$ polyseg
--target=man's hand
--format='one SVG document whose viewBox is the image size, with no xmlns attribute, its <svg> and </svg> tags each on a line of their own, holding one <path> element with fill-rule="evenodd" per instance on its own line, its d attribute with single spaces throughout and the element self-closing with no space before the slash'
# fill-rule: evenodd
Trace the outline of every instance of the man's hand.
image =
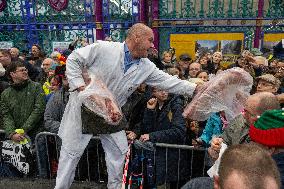
<svg viewBox="0 0 284 189">
<path fill-rule="evenodd" d="M 149 140 L 149 134 L 145 134 L 140 136 L 140 141 L 145 142 Z"/>
<path fill-rule="evenodd" d="M 106 100 L 105 98 L 105 104 L 108 112 L 108 116 L 110 117 L 113 122 L 118 122 L 121 118 L 121 114 L 117 111 L 115 109 L 113 105 L 111 100 L 107 98 Z"/>
<path fill-rule="evenodd" d="M 137 136 L 133 131 L 126 131 L 127 137 L 127 139 L 131 140 L 135 140 Z"/>
<path fill-rule="evenodd" d="M 213 138 L 211 142 L 211 148 L 215 151 L 219 153 L 221 148 L 221 144 L 223 141 L 223 139 L 221 138 L 215 137 L 217 138 Z"/>
<path fill-rule="evenodd" d="M 15 142 L 19 142 L 25 139 L 24 135 L 22 134 L 20 134 L 16 133 L 12 135 L 11 139 Z"/>
<path fill-rule="evenodd" d="M 157 99 L 155 98 L 151 98 L 147 103 L 147 108 L 150 109 L 155 109 L 155 108 L 157 104 Z"/>
</svg>

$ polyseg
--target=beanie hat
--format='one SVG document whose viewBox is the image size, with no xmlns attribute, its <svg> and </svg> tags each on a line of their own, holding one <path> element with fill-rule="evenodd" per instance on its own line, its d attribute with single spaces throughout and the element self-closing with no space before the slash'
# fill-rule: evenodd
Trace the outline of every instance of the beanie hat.
<svg viewBox="0 0 284 189">
<path fill-rule="evenodd" d="M 249 135 L 251 139 L 251 140 L 263 145 L 271 147 L 284 147 L 284 110 L 266 110 L 254 124 L 250 126 Z"/>
</svg>

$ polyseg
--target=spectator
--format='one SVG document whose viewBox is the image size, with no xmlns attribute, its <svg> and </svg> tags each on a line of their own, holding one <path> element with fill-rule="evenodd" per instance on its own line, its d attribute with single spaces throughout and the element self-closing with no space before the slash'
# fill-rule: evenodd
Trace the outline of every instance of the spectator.
<svg viewBox="0 0 284 189">
<path fill-rule="evenodd" d="M 261 114 L 267 110 L 274 109 L 279 109 L 280 105 L 278 100 L 276 96 L 271 93 L 267 92 L 260 92 L 262 93 L 257 93 L 253 95 L 249 96 L 246 102 L 244 113 L 238 116 L 229 124 L 228 128 L 224 129 L 224 131 L 221 137 L 217 137 L 212 140 L 211 145 L 208 152 L 214 158 L 212 159 L 218 158 L 218 154 L 220 150 L 222 142 L 229 146 L 237 144 L 249 143 L 250 139 L 248 135 L 249 131 L 249 126 L 254 123 Z"/>
<path fill-rule="evenodd" d="M 197 63 L 193 62 L 195 63 L 191 63 L 189 66 L 189 76 L 187 77 L 192 78 L 196 78 L 197 77 L 197 73 L 201 71 L 201 64 Z"/>
<path fill-rule="evenodd" d="M 153 91 L 153 97 L 147 103 L 147 107 L 144 113 L 143 124 L 142 128 L 145 134 L 141 135 L 140 140 L 143 142 L 149 141 L 155 143 L 165 143 L 180 144 L 184 144 L 186 137 L 186 125 L 185 120 L 182 116 L 183 107 L 183 103 L 182 99 L 178 96 L 171 96 L 165 91 L 154 88 Z M 182 171 L 179 173 L 180 177 L 179 180 L 181 181 L 185 179 L 186 174 L 180 166 L 180 170 L 176 169 L 178 168 L 177 163 L 180 157 L 180 165 L 183 165 L 183 158 L 178 156 L 178 151 L 174 150 L 170 150 L 166 155 L 165 149 L 161 148 L 156 148 L 156 160 L 155 158 L 156 165 L 156 181 L 157 185 L 161 185 L 167 182 L 173 182 L 172 184 L 176 186 L 178 179 L 176 174 L 170 174 L 166 175 L 166 173 L 177 173 L 178 171 Z M 166 165 L 168 166 L 166 171 Z"/>
<path fill-rule="evenodd" d="M 22 62 L 14 62 L 9 66 L 7 70 L 7 74 L 11 77 L 12 81 L 12 85 L 4 91 L 1 95 L 1 110 L 3 117 L 3 122 L 5 130 L 8 135 L 14 142 L 19 142 L 25 138 L 22 135 L 15 133 L 15 129 L 22 128 L 28 136 L 34 139 L 36 135 L 36 133 L 42 130 L 41 124 L 43 119 L 43 115 L 45 106 L 44 98 L 42 88 L 41 90 L 41 85 L 32 81 L 28 77 L 27 70 Z"/>
<path fill-rule="evenodd" d="M 128 99 L 126 104 L 122 107 L 122 111 L 125 112 L 125 116 L 128 122 L 129 126 L 128 131 L 126 131 L 127 135 L 128 140 L 133 140 L 140 136 L 142 127 L 141 123 L 142 123 L 143 118 L 144 114 L 144 110 L 146 106 L 147 99 L 146 90 L 149 89 L 145 84 L 141 84 L 136 90 Z"/>
<path fill-rule="evenodd" d="M 257 83 L 257 87 L 256 92 L 270 92 L 274 94 L 278 94 L 277 93 L 280 87 L 281 82 L 277 78 L 270 74 L 267 74 L 260 76 L 256 78 Z"/>
<path fill-rule="evenodd" d="M 196 75 L 198 79 L 199 78 L 203 80 L 205 82 L 209 81 L 209 75 L 208 71 L 204 70 L 199 71 Z"/>
<path fill-rule="evenodd" d="M 238 145 L 230 147 L 225 151 L 221 159 L 219 170 L 219 176 L 215 175 L 214 178 L 214 189 L 220 189 L 218 188 L 227 189 L 238 189 L 242 188 L 257 189 L 279 189 L 281 185 L 280 182 L 280 177 L 275 163 L 268 153 L 256 146 L 247 144 L 245 145 Z"/>
<path fill-rule="evenodd" d="M 269 152 L 272 156 L 272 157 L 275 161 L 280 172 L 282 185 L 282 189 L 284 188 L 284 139 L 283 135 L 284 129 L 284 110 L 269 110 L 264 112 L 256 122 L 255 122 L 253 126 L 252 124 L 249 131 L 249 135 L 252 141 L 258 143 L 260 147 L 264 149 Z"/>
<path fill-rule="evenodd" d="M 19 49 L 15 47 L 12 47 L 10 50 L 11 57 L 13 61 L 17 61 L 19 58 Z"/>
<path fill-rule="evenodd" d="M 221 65 L 220 64 L 222 60 L 223 56 L 221 52 L 216 51 L 216 52 L 213 53 L 212 58 L 212 62 L 214 65 L 214 74 L 216 74 L 218 70 L 222 69 L 221 68 Z"/>
<path fill-rule="evenodd" d="M 163 63 L 164 67 L 164 69 L 172 68 L 173 66 L 172 61 L 171 63 L 172 59 L 172 54 L 170 52 L 166 51 L 164 51 L 162 57 L 162 61 L 161 62 Z"/>
<path fill-rule="evenodd" d="M 195 144 L 193 141 L 193 145 L 201 145 L 206 147 L 210 146 L 210 143 L 213 137 L 219 137 L 222 133 L 225 127 L 226 128 L 228 126 L 228 122 L 226 119 L 225 113 L 226 112 L 222 111 L 217 113 L 212 113 L 208 120 L 201 136 L 195 140 L 196 142 Z"/>
<path fill-rule="evenodd" d="M 38 72 L 40 72 L 41 67 L 43 59 L 45 58 L 45 55 L 43 51 L 42 51 L 40 46 L 36 44 L 33 44 L 31 49 L 31 53 L 29 57 L 26 57 L 26 59 L 28 62 L 28 63 L 32 65 L 36 68 L 37 68 Z"/>
<path fill-rule="evenodd" d="M 218 174 L 214 175 L 214 179 L 207 177 L 201 177 L 190 180 L 187 184 L 182 187 L 182 189 L 248 189 L 280 189 L 281 184 L 279 172 L 275 163 L 269 154 L 258 146 L 249 144 L 241 144 L 232 146 L 225 150 L 224 154 L 222 155 L 219 169 Z"/>
<path fill-rule="evenodd" d="M 46 130 L 53 133 L 57 133 L 60 125 L 60 122 L 62 118 L 65 108 L 66 105 L 68 101 L 69 95 L 68 88 L 69 90 L 69 85 L 65 75 L 65 66 L 61 66 L 60 68 L 57 68 L 58 72 L 56 75 L 63 78 L 62 79 L 61 88 L 57 91 L 54 92 L 54 94 L 47 103 L 44 115 L 44 126 Z"/>
<path fill-rule="evenodd" d="M 182 79 L 186 79 L 188 78 L 189 70 L 189 66 L 191 59 L 189 55 L 185 53 L 186 54 L 181 54 L 179 57 L 179 61 L 177 63 L 176 68 L 179 69 L 180 73 L 180 78 Z"/>
<path fill-rule="evenodd" d="M 9 81 L 6 70 L 7 70 L 7 68 L 11 63 L 11 56 L 9 52 L 10 51 L 0 49 L 0 64 L 1 64 L 3 68 L 2 69 L 2 73 L 0 77 L 0 95 L 7 87 L 8 89 L 9 83 Z"/>
<path fill-rule="evenodd" d="M 36 81 L 37 81 L 42 84 L 43 84 L 47 81 L 49 74 L 48 75 L 49 71 L 49 70 L 54 61 L 53 59 L 49 58 L 45 58 L 42 63 L 42 68 L 38 76 L 37 77 Z"/>
</svg>

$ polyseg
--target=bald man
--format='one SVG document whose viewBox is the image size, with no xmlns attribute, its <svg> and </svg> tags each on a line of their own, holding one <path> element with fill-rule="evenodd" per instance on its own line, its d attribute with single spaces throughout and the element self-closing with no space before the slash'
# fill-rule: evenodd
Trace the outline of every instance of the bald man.
<svg viewBox="0 0 284 189">
<path fill-rule="evenodd" d="M 221 148 L 221 144 L 222 142 L 229 146 L 238 144 L 249 143 L 250 139 L 248 134 L 250 125 L 254 124 L 254 123 L 258 118 L 261 114 L 267 110 L 276 109 L 280 109 L 280 104 L 276 96 L 269 92 L 260 92 L 253 95 L 249 96 L 246 102 L 245 106 L 244 113 L 238 116 L 232 121 L 230 123 L 228 127 L 224 131 L 221 137 L 217 137 L 211 140 L 211 147 L 209 148 L 209 152 L 213 159 L 218 159 L 218 154 Z"/>
<path fill-rule="evenodd" d="M 104 41 L 97 41 L 95 43 L 74 51 L 68 56 L 66 67 L 66 73 L 70 86 L 70 90 L 75 92 L 71 93 L 69 99 L 69 103 L 76 102 L 78 93 L 85 89 L 86 85 L 82 76 L 82 68 L 87 68 L 89 72 L 105 83 L 109 91 L 111 91 L 116 100 L 119 107 L 122 107 L 126 102 L 128 97 L 135 91 L 138 86 L 142 83 L 173 93 L 191 96 L 195 92 L 196 85 L 169 75 L 160 70 L 147 58 L 149 49 L 153 48 L 154 37 L 152 29 L 143 24 L 139 23 L 134 25 L 129 29 L 126 39 L 124 43 Z M 91 137 L 87 135 L 82 134 L 80 124 L 67 124 L 61 123 L 58 134 L 62 139 L 62 146 L 60 154 L 59 165 L 56 181 L 56 189 L 68 189 L 71 185 L 74 178 L 76 166 L 81 156 Z M 128 149 L 127 137 L 124 129 L 126 125 L 120 124 L 118 127 L 110 126 L 114 129 L 108 133 L 104 133 L 99 135 L 105 153 L 108 175 L 108 182 L 107 187 L 110 189 L 119 189 L 122 185 L 122 174 L 125 157 Z"/>
</svg>

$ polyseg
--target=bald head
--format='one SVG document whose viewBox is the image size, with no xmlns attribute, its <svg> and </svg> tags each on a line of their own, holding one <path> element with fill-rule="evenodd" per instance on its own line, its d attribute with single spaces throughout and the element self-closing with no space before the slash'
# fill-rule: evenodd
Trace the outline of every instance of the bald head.
<svg viewBox="0 0 284 189">
<path fill-rule="evenodd" d="M 269 92 L 261 92 L 257 93 L 248 97 L 247 102 L 247 106 L 253 108 L 255 114 L 260 115 L 265 111 L 267 110 L 274 109 L 280 109 L 280 104 L 276 96 L 273 94 Z"/>
<path fill-rule="evenodd" d="M 133 59 L 146 58 L 148 55 L 149 50 L 155 46 L 153 45 L 154 39 L 154 35 L 152 29 L 145 25 L 140 23 L 136 23 L 138 24 L 134 24 L 128 31 L 126 41 L 125 41 L 128 48 L 131 53 Z"/>
<path fill-rule="evenodd" d="M 45 58 L 47 59 L 44 59 L 42 63 L 42 67 L 45 73 L 49 73 L 48 72 L 53 62 L 53 59 L 49 58 Z"/>
<path fill-rule="evenodd" d="M 135 24 L 128 30 L 127 34 L 127 38 L 132 38 L 138 36 L 145 35 L 145 33 L 153 33 L 152 30 L 152 29 L 145 25 L 141 23 L 137 23 Z"/>
</svg>

